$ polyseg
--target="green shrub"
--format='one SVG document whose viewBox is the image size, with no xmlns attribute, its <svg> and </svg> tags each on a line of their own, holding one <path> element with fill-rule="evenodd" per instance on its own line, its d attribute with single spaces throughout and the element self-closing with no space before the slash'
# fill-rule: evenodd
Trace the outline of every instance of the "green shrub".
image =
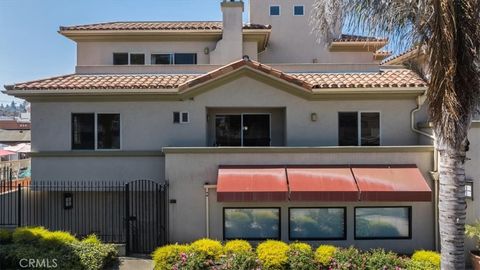
<svg viewBox="0 0 480 270">
<path fill-rule="evenodd" d="M 315 262 L 314 254 L 310 245 L 303 243 L 296 242 L 289 245 L 289 249 L 287 253 L 288 255 L 288 263 L 289 269 L 296 270 L 314 270 L 318 268 Z"/>
<path fill-rule="evenodd" d="M 226 254 L 236 254 L 240 253 L 251 252 L 252 251 L 252 247 L 249 242 L 248 242 L 244 240 L 233 240 L 227 242 L 224 247 L 224 250 Z"/>
<path fill-rule="evenodd" d="M 113 245 L 107 244 L 102 244 L 98 241 L 97 243 L 89 241 L 83 241 L 79 242 L 72 243 L 74 253 L 79 260 L 79 262 L 82 267 L 82 269 L 91 270 L 103 269 L 107 266 L 114 262 L 118 254 L 116 249 Z"/>
<path fill-rule="evenodd" d="M 404 259 L 400 258 L 396 253 L 391 252 L 387 252 L 382 249 L 375 249 L 365 254 L 367 255 L 366 268 L 368 269 L 372 269 L 393 270 L 400 269 L 405 267 L 405 263 Z"/>
<path fill-rule="evenodd" d="M 175 244 L 173 245 L 169 245 L 158 248 L 154 251 L 152 255 L 155 266 L 155 270 L 171 270 L 175 264 L 181 260 L 181 255 L 187 252 L 189 248 L 187 245 L 181 245 Z"/>
<path fill-rule="evenodd" d="M 440 267 L 441 255 L 438 253 L 433 251 L 419 250 L 421 251 L 416 251 L 412 256 L 411 261 L 413 261 L 413 265 L 416 267 L 430 267 L 427 269 L 440 269 Z M 409 266 L 412 267 L 414 266 Z"/>
<path fill-rule="evenodd" d="M 83 239 L 82 240 L 83 243 L 100 244 L 101 242 L 95 234 L 91 234 L 89 235 Z"/>
<path fill-rule="evenodd" d="M 254 252 L 241 250 L 235 253 L 227 252 L 227 255 L 223 257 L 220 261 L 221 265 L 219 269 L 224 270 L 254 270 L 258 268 L 258 261 Z"/>
<path fill-rule="evenodd" d="M 39 240 L 44 244 L 49 245 L 61 245 L 78 242 L 78 239 L 77 239 L 69 233 L 67 232 L 61 231 L 57 231 L 51 232 L 47 231 L 47 232 L 42 234 L 41 237 L 43 237 Z"/>
<path fill-rule="evenodd" d="M 14 243 L 26 243 L 37 242 L 41 239 L 44 238 L 45 235 L 49 233 L 49 231 L 42 227 L 20 227 L 15 229 L 12 235 L 12 239 Z"/>
<path fill-rule="evenodd" d="M 331 268 L 337 270 L 366 269 L 366 264 L 367 256 L 361 253 L 360 251 L 353 247 L 350 247 L 346 249 L 337 249 L 334 254 L 332 259 Z"/>
<path fill-rule="evenodd" d="M 286 268 L 288 261 L 288 254 L 289 246 L 283 242 L 273 240 L 269 240 L 262 243 L 258 246 L 256 250 L 258 258 L 263 266 L 262 269 L 267 270 L 282 270 Z"/>
<path fill-rule="evenodd" d="M 223 251 L 223 247 L 222 245 L 219 241 L 208 239 L 204 238 L 206 239 L 201 239 L 194 242 L 190 245 L 191 252 L 196 253 L 201 256 L 202 256 L 206 259 L 217 259 L 221 256 Z"/>
<path fill-rule="evenodd" d="M 7 244 L 12 242 L 12 236 L 13 232 L 12 230 L 4 229 L 0 229 L 0 244 Z"/>
<path fill-rule="evenodd" d="M 326 267 L 330 265 L 332 261 L 335 251 L 336 253 L 337 248 L 333 246 L 329 245 L 322 245 L 317 248 L 317 249 L 315 253 L 315 259 L 317 263 L 324 267 Z"/>
</svg>

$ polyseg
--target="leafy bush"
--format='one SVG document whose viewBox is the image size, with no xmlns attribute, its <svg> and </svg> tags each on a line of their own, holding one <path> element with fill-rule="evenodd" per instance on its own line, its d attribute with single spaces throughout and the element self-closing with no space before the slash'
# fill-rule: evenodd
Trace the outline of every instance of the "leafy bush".
<svg viewBox="0 0 480 270">
<path fill-rule="evenodd" d="M 0 244 L 6 244 L 11 243 L 12 239 L 13 230 L 4 229 L 0 229 Z"/>
<path fill-rule="evenodd" d="M 69 233 L 60 231 L 51 232 L 42 227 L 24 227 L 15 229 L 12 235 L 12 243 L 1 245 L 0 250 L 0 268 L 15 269 L 19 267 L 19 263 L 21 259 L 33 259 L 43 263 L 44 267 L 38 267 L 35 269 L 46 269 L 54 267 L 58 269 L 87 270 L 91 270 L 102 269 L 115 260 L 117 252 L 114 246 L 103 244 L 97 239 L 94 242 L 90 236 L 88 241 L 80 241 Z"/>
<path fill-rule="evenodd" d="M 367 269 L 372 269 L 393 270 L 400 269 L 405 267 L 405 261 L 401 258 L 395 253 L 391 252 L 387 252 L 382 249 L 374 249 L 366 254 L 367 258 L 366 265 Z"/>
<path fill-rule="evenodd" d="M 206 239 L 201 239 L 194 242 L 190 245 L 191 252 L 197 253 L 202 256 L 206 259 L 217 259 L 222 255 L 223 249 L 221 242 L 214 240 L 208 239 L 204 238 Z"/>
<path fill-rule="evenodd" d="M 171 270 L 175 264 L 181 260 L 181 256 L 187 252 L 189 248 L 187 245 L 181 245 L 175 244 L 173 245 L 169 245 L 161 247 L 155 250 L 152 255 L 155 266 L 155 270 Z"/>
<path fill-rule="evenodd" d="M 329 245 L 322 245 L 317 248 L 317 249 L 315 253 L 315 258 L 316 262 L 320 264 L 321 266 L 326 267 L 330 265 L 332 261 L 335 251 L 336 253 L 337 248 L 333 246 Z"/>
<path fill-rule="evenodd" d="M 466 225 L 465 230 L 466 235 L 470 238 L 474 239 L 476 242 L 477 248 L 480 249 L 480 220 L 477 220 L 475 224 L 471 225 Z"/>
<path fill-rule="evenodd" d="M 440 267 L 441 255 L 438 253 L 433 251 L 419 250 L 421 251 L 416 251 L 412 256 L 411 260 L 413 263 L 412 267 L 428 267 L 428 269 L 440 269 Z M 418 268 L 421 269 L 423 268 Z"/>
<path fill-rule="evenodd" d="M 252 251 L 252 247 L 249 242 L 248 242 L 244 240 L 233 240 L 227 242 L 224 247 L 224 250 L 226 254 L 236 254 L 250 252 Z"/>
<path fill-rule="evenodd" d="M 283 242 L 273 240 L 269 240 L 262 243 L 258 246 L 256 250 L 258 258 L 263 266 L 262 269 L 267 270 L 282 270 L 286 268 L 288 261 L 288 254 L 289 246 Z"/>
<path fill-rule="evenodd" d="M 311 270 L 318 269 L 314 258 L 314 254 L 310 245 L 303 243 L 296 242 L 289 245 L 289 249 L 287 253 L 288 255 L 288 261 L 289 269 L 302 270 Z"/>
<path fill-rule="evenodd" d="M 92 235 L 88 235 L 86 238 L 82 239 L 82 242 L 87 243 L 96 244 L 100 244 L 101 242 L 95 234 L 90 234 Z"/>
<path fill-rule="evenodd" d="M 227 255 L 222 258 L 220 262 L 221 265 L 219 269 L 224 270 L 254 270 L 258 268 L 258 261 L 256 257 L 254 252 L 250 251 L 245 251 L 241 250 L 235 253 L 230 252 L 229 254 L 227 251 Z"/>
<path fill-rule="evenodd" d="M 366 264 L 367 256 L 361 253 L 360 251 L 353 247 L 350 247 L 346 249 L 337 249 L 334 254 L 331 265 L 331 269 L 340 270 L 362 269 L 366 269 Z"/>
</svg>

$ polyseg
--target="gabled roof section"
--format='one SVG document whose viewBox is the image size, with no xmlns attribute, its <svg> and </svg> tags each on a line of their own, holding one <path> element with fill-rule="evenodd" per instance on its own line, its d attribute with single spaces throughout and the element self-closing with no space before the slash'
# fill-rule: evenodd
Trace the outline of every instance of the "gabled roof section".
<svg viewBox="0 0 480 270">
<path fill-rule="evenodd" d="M 389 58 L 382 62 L 382 65 L 403 65 L 405 62 L 418 57 L 425 54 L 425 48 L 423 47 L 418 46 L 414 46 L 400 53 Z"/>
<path fill-rule="evenodd" d="M 7 93 L 19 97 L 27 97 L 31 95 L 93 95 L 106 94 L 110 95 L 119 94 L 163 94 L 181 97 L 188 97 L 196 95 L 200 91 L 207 91 L 216 87 L 212 83 L 224 83 L 226 79 L 233 80 L 239 76 L 248 76 L 272 85 L 276 88 L 282 89 L 305 98 L 312 98 L 317 95 L 337 93 L 358 95 L 383 92 L 401 94 L 423 92 L 426 86 L 425 82 L 412 71 L 405 69 L 390 69 L 373 72 L 327 73 L 286 73 L 255 61 L 247 60 L 240 60 L 204 74 L 124 74 L 110 75 L 92 74 L 88 75 L 76 74 L 62 76 L 5 86 Z"/>
<path fill-rule="evenodd" d="M 166 30 L 175 31 L 182 30 L 186 31 L 193 30 L 223 30 L 223 23 L 219 21 L 142 21 L 137 22 L 131 21 L 133 22 L 111 22 L 91 24 L 68 26 L 60 26 L 60 32 L 67 31 L 93 31 L 110 30 L 123 31 L 146 30 Z M 271 25 L 251 24 L 245 24 L 243 29 L 271 29 Z"/>
</svg>

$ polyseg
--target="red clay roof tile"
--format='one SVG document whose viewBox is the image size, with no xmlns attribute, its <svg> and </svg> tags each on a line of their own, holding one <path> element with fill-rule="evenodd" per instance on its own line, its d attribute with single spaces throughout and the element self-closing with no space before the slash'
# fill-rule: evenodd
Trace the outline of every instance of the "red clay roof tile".
<svg viewBox="0 0 480 270">
<path fill-rule="evenodd" d="M 222 22 L 216 21 L 190 21 L 192 22 L 184 21 L 152 21 L 150 22 L 112 22 L 91 24 L 70 26 L 61 26 L 59 31 L 78 31 L 85 30 L 89 31 L 94 30 L 106 30 L 104 31 L 113 30 L 125 31 L 140 30 L 172 30 L 170 31 L 179 30 L 222 30 L 223 26 Z M 243 28 L 246 29 L 270 29 L 271 25 L 251 24 L 245 24 Z"/>
</svg>

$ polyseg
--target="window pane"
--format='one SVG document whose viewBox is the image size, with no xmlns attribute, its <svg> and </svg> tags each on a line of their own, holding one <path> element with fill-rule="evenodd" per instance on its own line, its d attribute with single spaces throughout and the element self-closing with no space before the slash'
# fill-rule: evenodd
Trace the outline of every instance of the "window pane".
<svg viewBox="0 0 480 270">
<path fill-rule="evenodd" d="M 246 208 L 242 209 L 224 209 L 224 239 L 280 239 L 280 211 L 278 208 L 260 209 L 251 209 Z"/>
<path fill-rule="evenodd" d="M 114 53 L 113 56 L 113 65 L 128 65 L 128 53 Z"/>
<path fill-rule="evenodd" d="M 173 123 L 180 123 L 180 112 L 173 112 Z"/>
<path fill-rule="evenodd" d="M 197 64 L 197 54 L 193 53 L 176 53 L 174 57 L 175 61 L 175 64 Z"/>
<path fill-rule="evenodd" d="M 300 15 L 298 16 L 304 15 L 304 7 L 302 6 L 294 6 L 294 15 Z"/>
<path fill-rule="evenodd" d="M 290 208 L 290 240 L 306 240 L 311 239 L 315 240 L 324 239 L 345 239 L 345 208 L 317 208 L 313 209 L 305 208 Z"/>
<path fill-rule="evenodd" d="M 72 150 L 94 150 L 94 114 L 72 114 Z"/>
<path fill-rule="evenodd" d="M 270 15 L 274 15 L 275 16 L 280 15 L 280 7 L 278 6 L 270 6 Z"/>
<path fill-rule="evenodd" d="M 181 121 L 183 122 L 181 123 L 188 123 L 189 121 L 189 116 L 188 112 L 182 112 L 181 117 L 182 117 Z"/>
<path fill-rule="evenodd" d="M 359 239 L 364 238 L 410 238 L 410 207 L 392 207 L 390 208 L 355 208 L 355 238 Z"/>
<path fill-rule="evenodd" d="M 361 146 L 380 146 L 380 113 L 361 113 Z"/>
<path fill-rule="evenodd" d="M 144 65 L 145 63 L 145 55 L 143 54 L 130 54 L 130 64 L 133 65 Z"/>
<path fill-rule="evenodd" d="M 270 115 L 254 114 L 244 114 L 243 117 L 243 146 L 270 146 Z"/>
<path fill-rule="evenodd" d="M 339 112 L 339 146 L 358 146 L 358 112 Z"/>
<path fill-rule="evenodd" d="M 97 149 L 120 149 L 120 114 L 98 114 L 97 123 Z"/>
<path fill-rule="evenodd" d="M 215 124 L 216 144 L 218 146 L 241 146 L 241 115 L 217 115 Z"/>
<path fill-rule="evenodd" d="M 171 54 L 152 54 L 151 57 L 151 64 L 173 64 L 173 55 Z"/>
</svg>

